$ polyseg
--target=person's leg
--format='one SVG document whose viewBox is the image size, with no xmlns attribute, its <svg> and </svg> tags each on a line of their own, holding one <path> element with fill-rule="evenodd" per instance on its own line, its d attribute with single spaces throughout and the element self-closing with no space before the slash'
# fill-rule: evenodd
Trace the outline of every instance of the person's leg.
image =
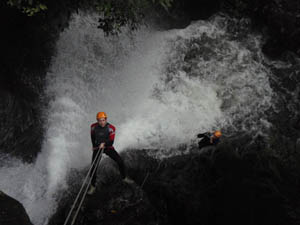
<svg viewBox="0 0 300 225">
<path fill-rule="evenodd" d="M 123 180 L 126 176 L 126 170 L 123 160 L 120 156 L 115 149 L 110 149 L 106 148 L 104 151 L 105 155 L 106 154 L 118 164 L 119 170 L 122 177 Z"/>
<path fill-rule="evenodd" d="M 92 162 L 91 162 L 92 164 L 94 162 L 93 166 L 92 167 L 91 171 L 90 172 L 90 177 L 92 176 L 91 185 L 95 186 L 96 184 L 97 175 L 97 171 L 98 165 L 96 165 L 97 163 L 98 158 L 99 160 L 100 154 L 99 152 L 98 157 L 97 154 L 100 150 L 98 148 L 97 150 L 93 150 Z M 96 157 L 97 155 L 97 160 L 96 158 L 95 162 L 94 161 L 94 160 Z M 93 174 L 93 176 L 91 175 Z"/>
</svg>

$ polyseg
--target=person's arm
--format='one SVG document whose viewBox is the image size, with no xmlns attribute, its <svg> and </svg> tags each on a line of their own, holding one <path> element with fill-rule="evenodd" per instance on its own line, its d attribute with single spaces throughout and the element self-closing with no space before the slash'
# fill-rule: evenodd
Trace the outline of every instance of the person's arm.
<svg viewBox="0 0 300 225">
<path fill-rule="evenodd" d="M 90 130 L 91 136 L 91 140 L 93 147 L 93 149 L 97 148 L 99 146 L 96 146 L 95 139 L 94 124 L 92 124 L 91 127 L 91 132 Z"/>
<path fill-rule="evenodd" d="M 109 127 L 109 138 L 106 142 L 105 140 L 105 146 L 108 147 L 113 145 L 115 136 L 115 130 L 116 130 L 114 126 L 110 124 Z"/>
<path fill-rule="evenodd" d="M 200 133 L 196 136 L 199 138 L 205 137 L 204 136 L 204 134 L 206 133 Z"/>
<path fill-rule="evenodd" d="M 209 136 L 209 132 L 204 132 L 206 133 L 200 133 L 196 136 L 199 138 L 202 138 L 206 136 Z"/>
</svg>

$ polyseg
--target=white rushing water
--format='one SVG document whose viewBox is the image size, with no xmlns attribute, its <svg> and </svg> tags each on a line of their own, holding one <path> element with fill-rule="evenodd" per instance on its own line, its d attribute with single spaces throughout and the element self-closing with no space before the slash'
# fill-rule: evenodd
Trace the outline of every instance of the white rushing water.
<svg viewBox="0 0 300 225">
<path fill-rule="evenodd" d="M 171 149 L 182 143 L 192 143 L 197 133 L 218 128 L 227 128 L 231 133 L 238 130 L 260 132 L 269 126 L 263 112 L 270 107 L 273 94 L 268 81 L 269 72 L 263 65 L 259 38 L 250 35 L 244 40 L 239 42 L 226 32 L 226 18 L 216 17 L 208 21 L 199 21 L 182 30 L 159 31 L 149 28 L 143 28 L 135 33 L 125 32 L 118 37 L 104 37 L 102 32 L 97 29 L 97 16 L 75 14 L 70 23 L 70 27 L 62 33 L 57 43 L 57 54 L 53 59 L 47 78 L 47 88 L 46 93 L 50 100 L 49 108 L 44 110 L 46 115 L 45 128 L 46 134 L 42 150 L 34 164 L 25 164 L 13 159 L 0 169 L 0 189 L 22 202 L 35 225 L 46 224 L 57 207 L 55 193 L 67 187 L 66 178 L 71 169 L 82 169 L 89 165 L 91 156 L 90 124 L 94 122 L 97 111 L 105 111 L 108 115 L 108 120 L 117 127 L 115 146 L 118 151 L 135 148 Z"/>
</svg>

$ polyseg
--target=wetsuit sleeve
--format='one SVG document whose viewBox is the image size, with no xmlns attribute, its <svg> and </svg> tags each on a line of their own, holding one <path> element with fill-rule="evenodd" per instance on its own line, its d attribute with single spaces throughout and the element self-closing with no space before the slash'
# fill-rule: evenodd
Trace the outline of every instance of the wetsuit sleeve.
<svg viewBox="0 0 300 225">
<path fill-rule="evenodd" d="M 91 125 L 91 138 L 92 144 L 94 148 L 97 147 L 95 141 L 95 136 L 94 127 L 95 126 Z"/>
<path fill-rule="evenodd" d="M 114 126 L 113 125 L 109 125 L 109 138 L 106 142 L 105 140 L 105 146 L 106 146 L 108 147 L 113 145 L 115 136 L 115 130 L 116 130 Z"/>
<path fill-rule="evenodd" d="M 207 132 L 203 133 L 199 133 L 197 136 L 198 138 L 202 138 L 209 135 L 209 133 Z"/>
</svg>

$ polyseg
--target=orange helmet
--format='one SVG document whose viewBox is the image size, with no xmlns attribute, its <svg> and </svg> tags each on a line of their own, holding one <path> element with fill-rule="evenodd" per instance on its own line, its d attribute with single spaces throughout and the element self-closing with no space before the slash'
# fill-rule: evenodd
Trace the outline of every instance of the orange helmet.
<svg viewBox="0 0 300 225">
<path fill-rule="evenodd" d="M 221 131 L 217 130 L 219 131 L 215 131 L 214 134 L 215 137 L 220 138 L 222 135 Z"/>
<path fill-rule="evenodd" d="M 98 112 L 96 118 L 97 119 L 103 118 L 107 118 L 107 116 L 105 112 Z"/>
</svg>

